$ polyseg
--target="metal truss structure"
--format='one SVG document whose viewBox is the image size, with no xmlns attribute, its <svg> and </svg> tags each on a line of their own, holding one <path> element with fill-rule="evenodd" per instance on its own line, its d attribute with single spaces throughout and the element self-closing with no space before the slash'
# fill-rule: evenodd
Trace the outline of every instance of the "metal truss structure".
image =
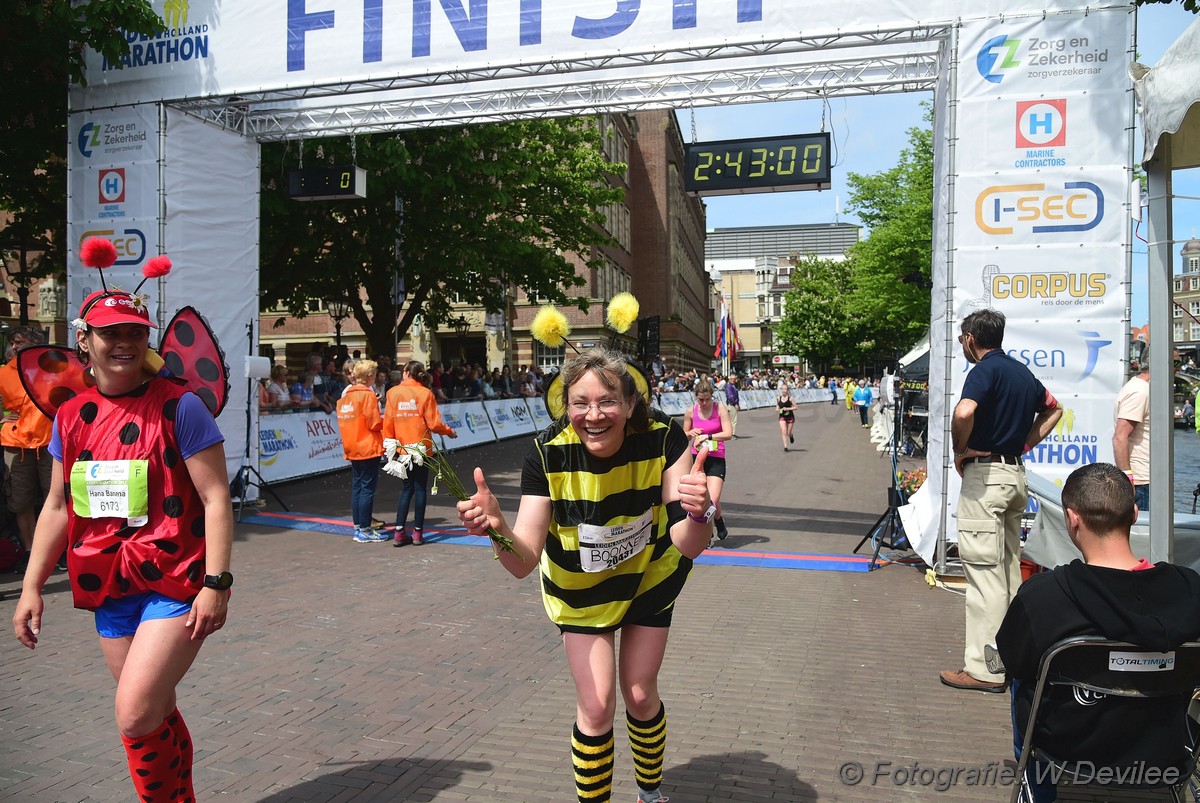
<svg viewBox="0 0 1200 803">
<path fill-rule="evenodd" d="M 557 62 L 490 67 L 475 71 L 417 75 L 182 101 L 174 106 L 259 141 L 278 141 L 437 126 L 668 107 L 710 106 L 730 102 L 746 103 L 933 90 L 939 70 L 939 50 L 950 33 L 950 25 L 803 37 L 781 41 L 703 47 L 680 51 L 633 53 Z"/>
</svg>

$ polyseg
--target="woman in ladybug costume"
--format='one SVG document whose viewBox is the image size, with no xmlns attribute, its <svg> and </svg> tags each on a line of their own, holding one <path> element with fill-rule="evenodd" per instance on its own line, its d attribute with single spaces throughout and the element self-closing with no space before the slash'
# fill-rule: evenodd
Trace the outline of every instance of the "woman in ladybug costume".
<svg viewBox="0 0 1200 803">
<path fill-rule="evenodd" d="M 140 801 L 193 801 L 191 738 L 176 705 L 176 687 L 195 659 L 206 637 L 225 625 L 232 576 L 229 572 L 233 522 L 222 436 L 208 408 L 183 380 L 146 368 L 152 324 L 139 296 L 108 289 L 93 293 L 84 301 L 77 324 L 76 355 L 89 366 L 96 385 L 63 403 L 57 413 L 50 447 L 56 477 L 37 524 L 33 550 L 13 620 L 18 640 L 32 650 L 39 641 L 43 610 L 42 589 L 65 547 L 75 607 L 94 610 L 102 653 L 117 683 L 115 713 L 137 795 Z"/>
</svg>

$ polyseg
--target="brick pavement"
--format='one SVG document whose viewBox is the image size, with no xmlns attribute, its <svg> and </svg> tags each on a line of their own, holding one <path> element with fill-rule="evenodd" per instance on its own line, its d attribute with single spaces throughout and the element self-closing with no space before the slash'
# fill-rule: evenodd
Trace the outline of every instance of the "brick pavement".
<svg viewBox="0 0 1200 803">
<path fill-rule="evenodd" d="M 239 524 L 233 565 L 237 578 L 228 625 L 203 651 L 180 688 L 180 703 L 196 742 L 196 782 L 200 800 L 353 802 L 574 800 L 567 743 L 573 716 L 573 693 L 558 637 L 543 613 L 535 578 L 515 582 L 482 548 L 442 543 L 396 549 L 340 536 Z M 935 674 L 961 662 L 962 599 L 950 591 L 930 589 L 913 567 L 889 565 L 871 574 L 697 565 L 679 602 L 661 680 L 670 725 L 665 790 L 675 801 L 872 801 L 906 799 L 1007 800 L 1008 787 L 960 784 L 941 794 L 928 785 L 895 785 L 909 766 L 999 768 L 1011 753 L 1007 697 L 946 690 Z M 41 646 L 31 654 L 8 636 L 0 653 L 9 684 L 0 704 L 0 800 L 35 803 L 130 801 L 123 754 L 110 717 L 113 685 L 99 656 L 89 615 L 72 610 L 64 575 L 50 581 Z M 743 412 L 728 460 L 726 550 L 848 553 L 886 505 L 887 466 L 844 406 L 815 405 L 799 411 L 796 448 L 785 455 L 770 411 Z M 453 456 L 464 477 L 470 465 L 483 465 L 509 513 L 514 512 L 525 441 L 478 448 Z M 344 473 L 275 488 L 290 506 L 308 513 L 348 518 L 348 476 Z M 634 801 L 636 794 L 626 739 L 620 726 L 614 800 Z M 389 520 L 399 483 L 383 475 L 375 514 Z M 454 522 L 449 498 L 432 498 L 427 526 Z M 861 762 L 869 776 L 855 787 L 838 782 L 840 765 Z M 0 577 L 0 592 L 19 590 L 17 575 Z M 8 622 L 12 596 L 0 605 Z M 888 764 L 872 784 L 878 761 Z"/>
</svg>

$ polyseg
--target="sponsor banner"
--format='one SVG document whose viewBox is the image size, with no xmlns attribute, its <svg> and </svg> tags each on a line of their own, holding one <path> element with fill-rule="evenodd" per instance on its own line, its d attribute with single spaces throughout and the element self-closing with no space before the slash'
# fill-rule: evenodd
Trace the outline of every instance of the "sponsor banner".
<svg viewBox="0 0 1200 803">
<path fill-rule="evenodd" d="M 929 27 L 1004 14 L 1007 19 L 1074 8 L 1079 0 L 942 0 L 933 14 L 921 3 L 882 4 L 860 0 L 825 5 L 764 0 L 686 0 L 667 3 L 614 2 L 610 0 L 559 0 L 553 3 L 510 1 L 384 3 L 379 0 L 325 0 L 321 3 L 231 3 L 218 0 L 153 0 L 153 8 L 164 20 L 167 28 L 157 36 L 126 35 L 132 52 L 118 63 L 110 63 L 92 50 L 86 52 L 88 85 L 71 88 L 72 109 L 97 108 L 146 101 L 257 93 L 265 90 L 320 86 L 391 77 L 428 77 L 506 66 L 577 62 L 581 59 L 701 49 L 717 44 L 729 45 L 787 41 L 803 30 L 807 36 Z M 1064 53 L 1045 64 L 1032 65 L 1031 41 L 1012 49 L 1003 40 L 988 74 L 1010 72 L 1015 64 L 1048 73 L 1126 61 L 1113 52 L 1101 63 L 1093 42 L 1070 49 L 1083 53 L 1068 60 Z M 521 80 L 523 87 L 571 82 L 544 68 L 545 78 L 531 72 Z M 1025 28 L 996 26 L 989 36 L 1026 37 Z M 625 70 L 631 78 L 642 77 L 654 58 Z M 988 44 L 982 33 L 973 53 Z"/>
<path fill-rule="evenodd" d="M 692 409 L 695 403 L 695 396 L 690 392 L 671 392 L 661 394 L 659 398 L 659 405 L 661 410 L 671 416 L 682 415 L 686 412 Z"/>
<path fill-rule="evenodd" d="M 1095 319 L 1094 324 L 1121 318 L 1124 312 L 1125 252 L 1119 244 L 1111 244 L 1087 247 L 1085 259 L 1079 260 L 1080 245 L 1039 248 L 1021 247 L 987 250 L 971 248 L 960 249 L 956 256 L 956 311 L 958 321 L 976 309 L 998 308 L 1008 317 L 1020 317 L 1036 320 L 1048 316 L 1068 315 L 1075 319 Z"/>
<path fill-rule="evenodd" d="M 70 139 L 69 168 L 123 165 L 139 162 L 154 163 L 159 157 L 158 124 L 158 107 L 152 103 L 116 109 L 103 109 L 71 114 L 68 122 Z"/>
<path fill-rule="evenodd" d="M 71 194 L 69 213 L 72 221 L 88 220 L 115 226 L 127 220 L 154 218 L 159 212 L 158 175 L 158 163 L 129 163 L 113 166 L 72 168 L 70 181 L 74 190 Z"/>
<path fill-rule="evenodd" d="M 344 457 L 344 451 L 335 416 L 319 410 L 292 413 L 261 415 L 259 421 L 259 472 L 268 483 L 302 477 L 345 468 L 348 464 Z"/>
<path fill-rule="evenodd" d="M 446 403 L 439 405 L 439 411 L 444 423 L 454 429 L 457 437 L 453 439 L 439 436 L 442 451 L 451 451 L 483 443 L 491 443 L 497 439 L 482 401 L 463 401 Z"/>
<path fill-rule="evenodd" d="M 534 432 L 540 432 L 553 422 L 545 405 L 544 399 L 540 397 L 526 398 L 526 400 L 529 410 L 533 418 L 534 428 Z"/>
<path fill-rule="evenodd" d="M 536 433 L 537 430 L 533 416 L 524 398 L 514 398 L 501 400 L 484 400 L 483 405 L 489 418 L 497 440 Z"/>
<path fill-rule="evenodd" d="M 981 246 L 992 248 L 1015 245 L 1038 244 L 1096 245 L 1122 243 L 1129 226 L 1127 169 L 1123 167 L 1095 167 L 1070 170 L 1059 168 L 1042 170 L 1035 175 L 1017 172 L 981 175 L 960 174 L 956 186 L 959 216 L 955 231 L 958 247 Z M 1089 258 L 1085 251 L 1076 257 L 1085 264 Z"/>
<path fill-rule="evenodd" d="M 1126 92 L 1074 94 L 1064 92 L 1055 97 L 993 96 L 962 102 L 959 113 L 972 121 L 972 134 L 957 141 L 956 162 L 970 172 L 999 171 L 1001 175 L 1031 180 L 1047 169 L 1076 168 L 1086 165 L 1123 165 L 1128 154 L 1126 125 L 1129 100 Z"/>
<path fill-rule="evenodd" d="M 111 240 L 116 248 L 117 259 L 114 265 L 104 270 L 104 280 L 108 287 L 135 288 L 142 280 L 141 270 L 146 260 L 158 253 L 157 241 L 159 226 L 156 218 L 135 218 L 124 220 L 73 220 L 68 223 L 68 241 L 67 274 L 68 278 L 67 309 L 68 320 L 73 319 L 87 296 L 94 291 L 103 289 L 98 271 L 82 265 L 79 256 L 79 248 L 83 241 L 93 236 Z M 157 293 L 150 292 L 146 301 L 153 321 L 157 319 Z"/>
<path fill-rule="evenodd" d="M 963 24 L 959 39 L 958 98 L 963 101 L 981 97 L 1059 98 L 1065 93 L 1126 93 L 1131 86 L 1126 67 L 1131 59 L 1133 14 L 1124 9 L 1113 12 L 1098 12 L 1037 17 L 992 19 Z"/>
</svg>

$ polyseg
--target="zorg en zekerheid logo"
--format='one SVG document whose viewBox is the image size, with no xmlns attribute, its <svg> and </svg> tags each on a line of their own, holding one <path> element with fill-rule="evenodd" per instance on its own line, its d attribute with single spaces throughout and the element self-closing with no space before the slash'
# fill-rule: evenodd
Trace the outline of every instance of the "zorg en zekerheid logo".
<svg viewBox="0 0 1200 803">
<path fill-rule="evenodd" d="M 1104 213 L 1104 194 L 1095 183 L 1083 181 L 1063 182 L 1061 189 L 1051 185 L 1036 183 L 991 186 L 984 189 L 977 198 L 975 206 L 976 220 L 979 229 L 989 235 L 1013 235 L 1019 231 L 1034 234 L 1075 233 L 1091 230 L 1102 221 Z"/>
</svg>

